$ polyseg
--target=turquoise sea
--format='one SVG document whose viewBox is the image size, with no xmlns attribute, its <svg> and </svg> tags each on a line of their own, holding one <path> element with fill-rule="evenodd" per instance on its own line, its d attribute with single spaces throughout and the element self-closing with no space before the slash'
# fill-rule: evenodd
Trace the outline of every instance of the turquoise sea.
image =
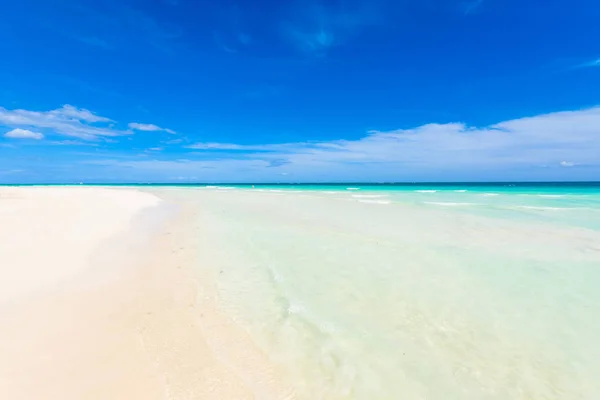
<svg viewBox="0 0 600 400">
<path fill-rule="evenodd" d="M 494 216 L 501 218 L 527 218 L 558 221 L 568 224 L 579 225 L 600 229 L 600 204 L 600 182 L 568 182 L 550 183 L 466 183 L 400 184 L 396 183 L 390 184 L 295 184 L 273 185 L 263 184 L 219 185 L 215 186 L 205 185 L 199 187 L 225 189 L 232 188 L 263 191 L 271 191 L 284 190 L 292 192 L 307 192 L 333 194 L 352 193 L 356 199 L 371 199 L 396 203 L 444 207 L 455 207 L 455 211 Z"/>
<path fill-rule="evenodd" d="M 285 191 L 290 193 L 307 192 L 330 195 L 348 193 L 353 193 L 357 199 L 387 201 L 394 203 L 421 205 L 433 207 L 453 207 L 455 212 L 462 212 L 506 218 L 517 218 L 537 220 L 600 229 L 600 182 L 517 182 L 487 183 L 330 183 L 308 184 L 211 184 L 194 183 L 184 184 L 179 183 L 159 184 L 154 183 L 116 184 L 87 184 L 83 186 L 106 186 L 148 188 L 194 188 L 226 190 L 234 189 L 272 192 Z M 43 185 L 7 185 L 11 186 L 45 186 Z M 65 186 L 77 186 L 72 183 Z"/>
<path fill-rule="evenodd" d="M 600 184 L 508 184 L 386 185 L 343 184 L 331 185 L 210 185 L 161 189 L 182 195 L 197 205 L 200 231 L 205 236 L 199 258 L 199 273 L 208 269 L 218 276 L 219 302 L 227 314 L 245 328 L 286 377 L 301 399 L 600 399 L 600 245 Z"/>
<path fill-rule="evenodd" d="M 519 218 L 550 221 L 557 223 L 600 229 L 600 182 L 522 182 L 484 183 L 337 183 L 303 184 L 203 184 L 161 184 L 151 183 L 119 184 L 87 184 L 83 186 L 105 186 L 151 188 L 211 188 L 225 190 L 234 188 L 239 190 L 305 192 L 329 194 L 355 193 L 355 198 L 367 201 L 370 197 L 374 201 L 378 198 L 382 201 L 438 207 L 454 207 L 454 212 L 463 212 L 507 218 Z M 62 185 L 5 185 L 8 186 L 81 186 L 72 184 Z"/>
</svg>

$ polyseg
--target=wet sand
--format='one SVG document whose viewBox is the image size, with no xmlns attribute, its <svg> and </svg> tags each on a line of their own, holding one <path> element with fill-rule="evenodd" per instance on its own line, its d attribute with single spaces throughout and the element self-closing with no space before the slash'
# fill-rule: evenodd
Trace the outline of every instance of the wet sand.
<svg viewBox="0 0 600 400">
<path fill-rule="evenodd" d="M 522 208 L 517 205 L 532 206 L 532 195 L 473 193 L 318 190 L 301 191 L 204 188 L 153 190 L 155 194 L 191 203 L 196 211 L 201 250 L 192 269 L 201 275 L 216 274 L 218 306 L 246 330 L 301 399 L 516 399 L 596 399 L 600 393 L 597 377 L 600 372 L 599 320 L 600 240 L 596 195 L 539 197 L 534 208 Z"/>
</svg>

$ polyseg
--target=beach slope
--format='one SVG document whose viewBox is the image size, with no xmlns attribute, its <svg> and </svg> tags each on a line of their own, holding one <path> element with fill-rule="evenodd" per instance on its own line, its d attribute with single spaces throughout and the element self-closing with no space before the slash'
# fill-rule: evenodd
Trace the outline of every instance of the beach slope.
<svg viewBox="0 0 600 400">
<path fill-rule="evenodd" d="M 126 399 L 255 398 L 254 390 L 213 351 L 204 334 L 203 316 L 218 314 L 197 304 L 197 285 L 185 270 L 196 250 L 186 222 L 190 218 L 183 210 L 166 205 L 155 195 L 129 189 L 48 187 L 44 188 L 0 188 L 0 398 L 21 399 Z M 213 335 L 226 330 L 215 316 L 210 327 Z M 272 398 L 283 397 L 271 392 Z"/>
</svg>

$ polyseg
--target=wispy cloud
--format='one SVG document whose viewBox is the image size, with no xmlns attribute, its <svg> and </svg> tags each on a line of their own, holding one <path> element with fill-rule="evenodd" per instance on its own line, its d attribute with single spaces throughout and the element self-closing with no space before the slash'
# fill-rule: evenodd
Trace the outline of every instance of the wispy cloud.
<svg viewBox="0 0 600 400">
<path fill-rule="evenodd" d="M 337 37 L 332 30 L 328 30 L 325 28 L 320 28 L 310 31 L 306 31 L 300 30 L 294 27 L 290 27 L 289 32 L 290 36 L 302 50 L 312 53 L 320 53 L 339 43 L 339 37 Z"/>
<path fill-rule="evenodd" d="M 186 141 L 185 140 L 184 138 L 179 138 L 177 139 L 173 139 L 162 142 L 165 144 L 171 145 L 174 144 L 180 144 Z"/>
<path fill-rule="evenodd" d="M 223 143 L 212 143 L 209 142 L 205 143 L 197 143 L 186 146 L 185 147 L 189 149 L 202 150 L 221 150 L 244 151 L 268 151 L 272 150 L 274 145 L 246 145 Z"/>
<path fill-rule="evenodd" d="M 571 69 L 578 69 L 589 68 L 600 67 L 600 58 L 598 58 L 586 62 L 577 64 L 572 67 Z"/>
<path fill-rule="evenodd" d="M 475 12 L 480 8 L 484 1 L 485 0 L 474 0 L 467 4 L 467 5 L 464 12 L 465 15 L 473 14 Z"/>
<path fill-rule="evenodd" d="M 141 34 L 141 38 L 152 46 L 159 50 L 171 53 L 174 51 L 173 45 L 174 40 L 179 39 L 183 34 L 182 30 L 178 28 L 167 28 L 158 23 L 157 20 L 142 12 L 136 9 L 130 8 L 123 8 L 120 12 L 122 22 Z"/>
<path fill-rule="evenodd" d="M 99 116 L 90 111 L 86 109 L 79 109 L 71 105 L 64 105 L 63 107 L 57 110 L 50 111 L 49 114 L 56 116 L 60 118 L 61 116 L 91 123 L 95 123 L 100 122 L 105 123 L 116 122 L 108 118 Z"/>
<path fill-rule="evenodd" d="M 164 128 L 162 128 L 158 126 L 153 124 L 135 123 L 129 123 L 129 128 L 133 130 L 150 132 L 163 131 L 164 131 L 170 134 L 176 134 L 175 130 Z"/>
<path fill-rule="evenodd" d="M 561 161 L 560 164 L 563 167 L 574 167 L 578 165 L 579 164 L 573 163 L 575 162 L 565 161 Z"/>
<path fill-rule="evenodd" d="M 9 110 L 0 106 L 0 126 L 14 128 L 13 135 L 25 135 L 33 130 L 41 131 L 40 135 L 53 134 L 67 136 L 87 141 L 95 141 L 103 137 L 106 142 L 106 138 L 133 134 L 132 129 L 150 131 L 164 131 L 170 133 L 176 133 L 172 130 L 161 128 L 155 125 L 131 123 L 131 128 L 126 131 L 115 127 L 116 121 L 96 114 L 89 110 L 69 105 L 65 105 L 58 109 L 47 111 L 35 111 L 20 109 Z"/>
<path fill-rule="evenodd" d="M 201 142 L 185 146 L 185 148 L 197 150 L 222 150 L 240 152 L 292 152 L 296 151 L 300 148 L 320 147 L 323 143 L 309 143 L 311 142 L 268 144 L 248 145 L 225 143 Z"/>
<path fill-rule="evenodd" d="M 570 167 L 582 165 L 597 166 L 600 170 L 600 130 L 600 106 L 584 110 L 560 112 L 506 121 L 485 127 L 472 127 L 462 123 L 428 124 L 414 128 L 387 132 L 375 131 L 358 140 L 339 140 L 320 142 L 262 144 L 247 145 L 230 143 L 197 143 L 186 147 L 218 154 L 212 165 L 218 168 L 219 163 L 235 160 L 261 161 L 265 164 L 251 164 L 255 166 L 284 168 L 284 172 L 299 174 L 313 172 L 323 168 L 333 174 L 363 173 L 370 170 L 375 177 L 379 174 L 391 179 L 389 171 L 396 171 L 396 179 L 405 171 L 433 172 L 442 170 L 468 176 L 472 171 L 511 170 L 526 168 L 539 168 L 543 166 Z M 222 153 L 229 152 L 230 157 Z"/>
<path fill-rule="evenodd" d="M 6 175 L 19 174 L 25 172 L 26 172 L 26 170 L 20 169 L 14 169 L 6 170 L 0 169 L 0 175 Z"/>
<path fill-rule="evenodd" d="M 301 50 L 307 53 L 324 56 L 330 48 L 344 44 L 349 38 L 368 26 L 374 25 L 380 22 L 379 13 L 377 9 L 377 2 L 370 3 L 342 1 L 333 6 L 324 2 L 312 1 L 299 3 L 290 9 L 290 16 L 282 21 L 284 35 Z"/>
<path fill-rule="evenodd" d="M 248 31 L 246 25 L 245 16 L 240 7 L 228 5 L 230 6 L 218 7 L 215 10 L 216 13 L 214 17 L 218 21 L 219 28 L 213 32 L 213 39 L 216 45 L 222 50 L 229 53 L 237 53 L 241 51 L 252 44 L 254 40 Z"/>
<path fill-rule="evenodd" d="M 98 144 L 93 142 L 87 142 L 76 140 L 60 140 L 56 141 L 52 141 L 48 144 L 59 146 L 98 146 Z"/>
<path fill-rule="evenodd" d="M 85 153 L 77 162 L 77 168 L 104 178 L 161 181 L 176 177 L 204 181 L 321 181 L 352 180 L 376 181 L 453 180 L 478 180 L 501 177 L 505 179 L 592 179 L 600 173 L 600 106 L 581 110 L 558 112 L 504 121 L 486 126 L 471 126 L 462 122 L 438 124 L 432 123 L 408 129 L 368 132 L 360 139 L 278 143 L 228 143 L 202 142 L 188 145 L 186 141 L 179 138 L 171 143 L 179 148 L 173 153 L 162 152 L 162 144 L 143 150 L 143 156 L 99 151 Z M 187 148 L 185 155 L 180 154 Z"/>
<path fill-rule="evenodd" d="M 17 128 L 10 131 L 4 134 L 4 137 L 12 139 L 30 139 L 39 140 L 44 139 L 44 135 L 38 132 L 34 132 L 29 130 Z"/>
<path fill-rule="evenodd" d="M 66 105 L 61 108 L 49 111 L 32 111 L 20 109 L 10 110 L 0 107 L 0 125 L 11 127 L 26 129 L 34 128 L 41 129 L 47 129 L 56 134 L 74 137 L 84 140 L 95 140 L 100 137 L 125 135 L 132 133 L 128 131 L 121 131 L 108 126 L 96 126 L 91 124 L 96 123 L 108 123 L 113 121 L 108 118 L 99 116 L 86 109 L 79 109 L 70 105 Z"/>
</svg>

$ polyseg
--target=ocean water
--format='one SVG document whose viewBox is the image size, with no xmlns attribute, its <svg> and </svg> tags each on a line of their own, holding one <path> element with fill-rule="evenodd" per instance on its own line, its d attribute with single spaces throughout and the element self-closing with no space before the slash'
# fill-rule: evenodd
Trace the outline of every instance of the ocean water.
<svg viewBox="0 0 600 400">
<path fill-rule="evenodd" d="M 297 193 L 343 197 L 348 195 L 355 200 L 375 204 L 393 203 L 440 207 L 453 207 L 453 211 L 507 219 L 528 219 L 539 222 L 544 220 L 574 226 L 580 226 L 600 229 L 598 212 L 600 212 L 600 182 L 567 182 L 555 183 L 483 183 L 405 184 L 295 184 L 273 185 L 269 184 L 207 185 L 165 185 L 176 187 L 194 187 L 211 190 L 247 190 L 255 192 L 288 194 Z"/>
<path fill-rule="evenodd" d="M 243 329 L 269 359 L 299 399 L 545 399 L 600 400 L 600 184 L 578 184 L 312 185 L 137 185 L 176 201 L 185 201 L 197 210 L 198 258 L 194 270 L 201 293 L 215 293 L 220 310 Z"/>
<path fill-rule="evenodd" d="M 200 277 L 208 268 L 217 276 L 218 301 L 225 313 L 242 326 L 280 371 L 300 399 L 600 399 L 600 221 L 600 186 L 591 184 L 525 186 L 484 185 L 376 186 L 359 185 L 307 186 L 215 186 L 182 188 L 181 193 L 199 209 L 199 229 L 205 237 L 197 266 Z"/>
</svg>

